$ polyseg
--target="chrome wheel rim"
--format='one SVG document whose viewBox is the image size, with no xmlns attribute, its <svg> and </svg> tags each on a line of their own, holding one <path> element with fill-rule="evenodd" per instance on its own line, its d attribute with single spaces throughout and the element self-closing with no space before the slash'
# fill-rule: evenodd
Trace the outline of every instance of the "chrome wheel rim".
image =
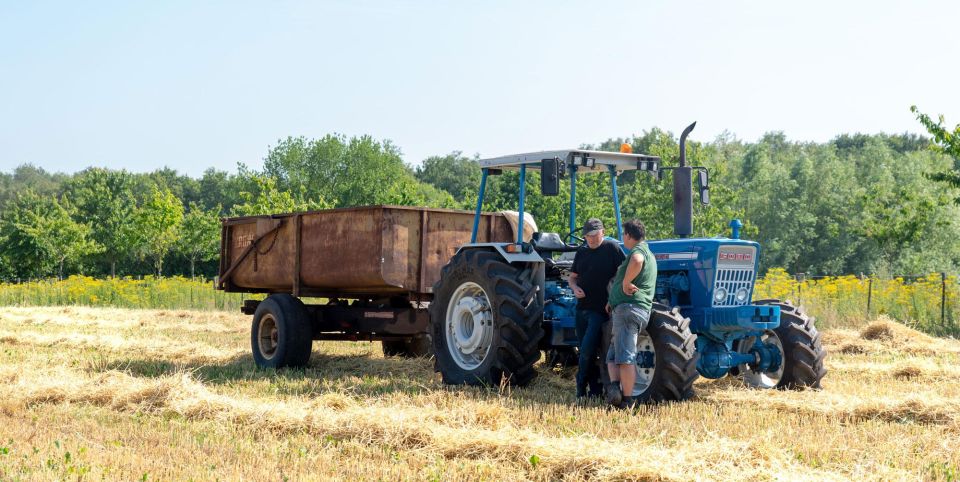
<svg viewBox="0 0 960 482">
<path fill-rule="evenodd" d="M 645 329 L 638 334 L 637 347 L 638 359 L 640 353 L 645 351 L 653 354 L 653 367 L 640 367 L 638 363 L 636 366 L 636 379 L 633 391 L 632 396 L 636 397 L 648 390 L 652 383 L 656 368 L 656 352 L 652 338 Z"/>
<path fill-rule="evenodd" d="M 261 355 L 264 359 L 269 360 L 275 356 L 279 343 L 278 328 L 276 320 L 272 314 L 264 314 L 260 320 L 258 330 L 258 349 Z"/>
<path fill-rule="evenodd" d="M 781 359 L 780 365 L 776 371 L 772 371 L 758 372 L 751 369 L 749 365 L 743 364 L 739 366 L 739 371 L 744 382 L 751 387 L 768 389 L 773 388 L 779 383 L 782 378 L 784 371 L 785 360 Z M 765 330 L 761 336 L 761 342 L 775 345 L 779 349 L 782 358 L 784 354 L 783 346 L 779 338 L 775 332 L 771 330 Z M 751 347 L 754 345 L 756 337 L 752 336 L 740 340 L 737 351 L 741 353 L 749 353 Z"/>
<path fill-rule="evenodd" d="M 493 339 L 494 331 L 493 316 L 489 299 L 486 293 L 478 284 L 471 282 L 465 282 L 456 289 L 448 304 L 446 312 L 445 329 L 448 350 L 456 364 L 466 370 L 473 370 L 480 366 L 489 354 Z"/>
</svg>

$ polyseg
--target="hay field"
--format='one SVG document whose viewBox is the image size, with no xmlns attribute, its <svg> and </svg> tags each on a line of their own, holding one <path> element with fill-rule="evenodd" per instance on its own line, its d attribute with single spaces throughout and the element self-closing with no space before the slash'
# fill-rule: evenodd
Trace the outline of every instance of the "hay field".
<svg viewBox="0 0 960 482">
<path fill-rule="evenodd" d="M 257 371 L 249 354 L 249 317 L 234 313 L 57 307 L 53 308 L 4 308 L 0 314 L 0 480 L 465 480 L 607 480 L 776 479 L 802 480 L 927 479 L 956 480 L 960 473 L 960 342 L 933 338 L 882 318 L 859 328 L 825 331 L 829 371 L 822 391 L 786 392 L 749 390 L 732 379 L 698 382 L 698 399 L 684 403 L 642 408 L 635 414 L 612 412 L 598 406 L 574 407 L 572 373 L 546 372 L 530 388 L 490 390 L 444 387 L 432 372 L 432 361 L 382 357 L 378 343 L 317 342 L 307 371 Z"/>
</svg>

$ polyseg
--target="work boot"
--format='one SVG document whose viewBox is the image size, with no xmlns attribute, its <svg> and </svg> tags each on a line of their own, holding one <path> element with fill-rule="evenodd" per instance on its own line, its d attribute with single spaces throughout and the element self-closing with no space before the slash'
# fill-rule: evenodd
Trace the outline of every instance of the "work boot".
<svg viewBox="0 0 960 482">
<path fill-rule="evenodd" d="M 576 387 L 575 395 L 577 399 L 585 398 L 587 395 L 587 390 L 583 387 L 582 387 L 578 384 Z"/>
<path fill-rule="evenodd" d="M 631 396 L 623 396 L 621 402 L 618 406 L 619 409 L 632 411 L 636 407 L 636 403 L 635 399 Z"/>
<path fill-rule="evenodd" d="M 614 406 L 619 406 L 622 402 L 623 399 L 621 387 L 619 381 L 614 381 L 616 382 L 612 382 L 605 387 L 605 391 L 606 399 L 607 403 Z"/>
</svg>

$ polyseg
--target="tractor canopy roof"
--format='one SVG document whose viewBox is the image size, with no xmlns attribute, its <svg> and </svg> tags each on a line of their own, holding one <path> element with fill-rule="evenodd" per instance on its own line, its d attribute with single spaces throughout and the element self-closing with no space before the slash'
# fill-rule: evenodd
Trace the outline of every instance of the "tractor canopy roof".
<svg viewBox="0 0 960 482">
<path fill-rule="evenodd" d="M 564 150 L 544 151 L 518 154 L 479 160 L 480 167 L 492 169 L 514 169 L 524 165 L 530 168 L 539 169 L 543 160 L 556 159 L 560 161 L 563 166 L 576 165 L 578 171 L 584 171 L 609 172 L 611 165 L 618 171 L 634 170 L 657 171 L 661 159 L 656 156 L 641 154 L 589 150 L 581 149 L 568 149 Z"/>
</svg>

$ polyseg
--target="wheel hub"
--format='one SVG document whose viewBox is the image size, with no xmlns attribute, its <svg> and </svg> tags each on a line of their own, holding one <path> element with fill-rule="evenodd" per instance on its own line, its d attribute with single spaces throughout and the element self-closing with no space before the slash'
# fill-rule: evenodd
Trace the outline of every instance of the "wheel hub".
<svg viewBox="0 0 960 482">
<path fill-rule="evenodd" d="M 751 386 L 761 388 L 773 388 L 779 383 L 784 373 L 783 360 L 783 346 L 777 334 L 771 330 L 765 330 L 759 337 L 753 336 L 742 339 L 738 346 L 738 352 L 754 355 L 756 362 L 740 365 L 739 369 L 745 383 Z"/>
<path fill-rule="evenodd" d="M 461 367 L 469 370 L 477 368 L 485 359 L 492 343 L 494 330 L 493 316 L 489 300 L 485 292 L 478 284 L 471 282 L 465 282 L 454 293 L 449 302 L 446 317 L 446 333 L 448 349 L 454 361 Z"/>
<path fill-rule="evenodd" d="M 782 362 L 782 356 L 779 347 L 773 343 L 756 341 L 751 349 L 749 353 L 756 357 L 756 362 L 749 364 L 749 368 L 755 372 L 777 372 Z"/>
<path fill-rule="evenodd" d="M 482 347 L 483 335 L 486 327 L 492 325 L 492 318 L 489 311 L 482 298 L 469 296 L 460 299 L 455 308 L 454 318 L 457 322 L 454 327 L 454 340 L 456 345 L 462 353 L 471 354 Z"/>
<path fill-rule="evenodd" d="M 279 334 L 276 321 L 272 315 L 266 314 L 260 320 L 258 331 L 258 348 L 264 359 L 271 360 L 276 353 L 279 343 Z"/>
<path fill-rule="evenodd" d="M 652 383 L 656 368 L 656 360 L 654 344 L 652 339 L 645 329 L 639 333 L 637 341 L 637 373 L 632 396 L 636 397 L 647 391 Z"/>
</svg>

